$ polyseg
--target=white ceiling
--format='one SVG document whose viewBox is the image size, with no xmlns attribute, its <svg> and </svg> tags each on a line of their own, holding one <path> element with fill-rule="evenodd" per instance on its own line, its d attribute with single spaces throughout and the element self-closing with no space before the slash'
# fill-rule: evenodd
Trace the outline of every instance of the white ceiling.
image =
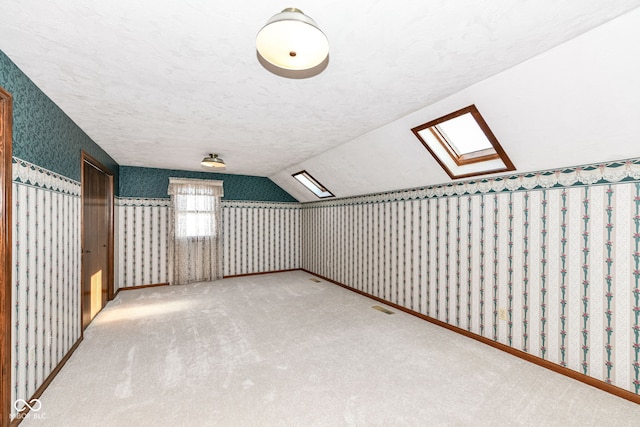
<svg viewBox="0 0 640 427">
<path fill-rule="evenodd" d="M 301 201 L 314 198 L 289 176 L 304 168 L 337 195 L 343 196 L 440 183 L 450 181 L 410 132 L 410 128 L 475 102 L 520 172 L 640 154 L 623 137 L 611 153 L 603 155 L 601 141 L 579 130 L 603 109 L 589 100 L 608 95 L 609 89 L 620 89 L 623 103 L 638 89 L 637 50 L 639 10 L 575 39 L 580 35 L 640 6 L 640 0 L 538 0 L 388 1 L 354 0 L 349 2 L 297 0 L 294 5 L 244 0 L 225 2 L 206 0 L 172 1 L 3 0 L 0 48 L 61 108 L 121 165 L 199 170 L 199 160 L 210 152 L 218 153 L 227 162 L 227 173 L 268 176 Z M 256 61 L 255 35 L 269 17 L 290 6 L 300 8 L 318 23 L 330 41 L 330 64 L 323 73 L 310 79 L 292 80 L 270 74 Z M 626 46 L 605 44 L 623 38 L 616 29 L 628 21 L 631 34 Z M 604 125 L 604 135 L 638 136 L 638 132 Z M 605 86 L 614 67 L 631 68 L 613 79 L 614 88 Z M 622 124 L 609 109 L 611 126 Z M 615 108 L 629 112 L 636 102 Z M 589 51 L 595 45 L 600 49 L 596 55 Z M 566 106 L 579 106 L 577 113 Z"/>
</svg>

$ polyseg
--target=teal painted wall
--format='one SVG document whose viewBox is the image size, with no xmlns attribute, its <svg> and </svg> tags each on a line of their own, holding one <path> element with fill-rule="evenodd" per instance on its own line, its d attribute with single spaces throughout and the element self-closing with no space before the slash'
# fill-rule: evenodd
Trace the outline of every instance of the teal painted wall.
<svg viewBox="0 0 640 427">
<path fill-rule="evenodd" d="M 268 178 L 264 177 L 204 172 L 174 170 L 125 166 L 120 166 L 120 186 L 119 193 L 120 197 L 153 198 L 169 198 L 167 192 L 169 177 L 221 180 L 224 181 L 224 200 L 266 201 L 283 202 L 297 202 L 297 200 Z"/>
<path fill-rule="evenodd" d="M 114 189 L 118 190 L 119 165 L 81 129 L 10 60 L 4 52 L 0 51 L 0 85 L 13 95 L 13 156 L 35 164 L 41 167 L 78 181 L 81 179 L 81 150 L 86 151 L 114 173 Z"/>
</svg>

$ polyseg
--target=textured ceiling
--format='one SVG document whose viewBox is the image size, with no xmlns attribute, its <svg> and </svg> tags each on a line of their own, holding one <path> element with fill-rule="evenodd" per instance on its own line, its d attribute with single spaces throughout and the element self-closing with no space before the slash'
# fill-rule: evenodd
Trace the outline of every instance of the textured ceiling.
<svg viewBox="0 0 640 427">
<path fill-rule="evenodd" d="M 169 1 L 3 0 L 0 48 L 83 129 L 121 165 L 198 170 L 200 159 L 210 152 L 218 153 L 227 163 L 227 173 L 273 176 L 418 111 L 640 6 L 639 0 L 540 0 L 386 1 L 354 0 L 349 2 L 297 0 L 293 5 L 259 1 Z M 255 35 L 269 17 L 289 6 L 298 7 L 314 19 L 330 39 L 330 64 L 322 74 L 305 80 L 290 80 L 268 73 L 256 60 Z M 374 144 L 396 138 L 392 132 L 373 132 L 369 143 Z M 436 117 L 424 117 L 423 123 Z"/>
</svg>

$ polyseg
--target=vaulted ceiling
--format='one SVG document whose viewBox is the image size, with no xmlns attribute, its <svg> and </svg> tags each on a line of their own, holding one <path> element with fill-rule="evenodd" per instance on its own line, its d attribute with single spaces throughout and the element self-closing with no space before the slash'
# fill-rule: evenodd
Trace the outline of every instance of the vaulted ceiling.
<svg viewBox="0 0 640 427">
<path fill-rule="evenodd" d="M 387 1 L 355 0 L 349 2 L 297 0 L 296 4 L 274 5 L 268 2 L 241 0 L 230 2 L 195 0 L 175 2 L 163 1 L 7 0 L 3 2 L 0 48 L 83 129 L 121 165 L 193 170 L 200 170 L 199 160 L 210 152 L 219 153 L 228 165 L 227 173 L 268 176 L 302 202 L 316 198 L 291 178 L 291 174 L 305 168 L 338 197 L 441 183 L 451 181 L 411 132 L 410 128 L 475 103 L 520 172 L 640 156 L 637 144 L 640 127 L 636 105 L 640 95 L 640 48 L 640 0 L 541 0 Z M 330 41 L 330 62 L 324 73 L 308 79 L 290 80 L 267 72 L 256 59 L 255 35 L 271 16 L 292 5 L 302 10 L 317 22 Z"/>
</svg>

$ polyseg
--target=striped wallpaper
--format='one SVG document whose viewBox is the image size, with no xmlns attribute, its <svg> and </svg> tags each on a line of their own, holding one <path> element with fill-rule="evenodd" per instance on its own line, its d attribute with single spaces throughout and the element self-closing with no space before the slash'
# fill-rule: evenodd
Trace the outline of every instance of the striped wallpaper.
<svg viewBox="0 0 640 427">
<path fill-rule="evenodd" d="M 640 394 L 640 160 L 522 175 L 303 204 L 293 203 L 223 201 L 224 275 L 231 275 L 303 268 L 339 282 L 630 391 Z M 14 228 L 12 366 L 12 400 L 28 400 L 80 337 L 80 183 L 14 158 L 13 171 Z M 168 205 L 167 199 L 140 199 L 116 198 L 116 286 L 125 287 L 167 282 L 171 271 L 167 255 Z"/>
<path fill-rule="evenodd" d="M 12 294 L 12 376 L 11 401 L 28 400 L 81 336 L 80 311 L 80 184 L 76 182 L 18 159 L 13 159 L 13 280 L 14 286 Z"/>
<path fill-rule="evenodd" d="M 300 268 L 300 205 L 296 203 L 223 201 L 223 272 L 224 276 L 293 269 Z M 115 268 L 116 272 L 116 289 L 144 285 L 170 282 L 172 270 L 168 253 L 169 211 L 169 199 L 117 198 L 116 203 L 116 215 L 117 244 Z"/>
<path fill-rule="evenodd" d="M 152 284 L 165 283 L 170 282 L 171 267 L 168 260 L 169 236 L 169 199 L 119 198 L 115 198 L 115 242 L 114 264 L 115 276 L 114 285 L 115 289 Z"/>
<path fill-rule="evenodd" d="M 245 202 L 223 201 L 223 215 L 224 253 L 224 276 L 294 269 L 300 268 L 301 241 L 301 228 L 300 207 L 299 203 L 257 202 Z"/>
<path fill-rule="evenodd" d="M 304 204 L 302 214 L 302 268 L 359 290 L 633 392 L 640 393 L 640 290 L 640 160 L 532 175 L 496 179 Z"/>
</svg>

